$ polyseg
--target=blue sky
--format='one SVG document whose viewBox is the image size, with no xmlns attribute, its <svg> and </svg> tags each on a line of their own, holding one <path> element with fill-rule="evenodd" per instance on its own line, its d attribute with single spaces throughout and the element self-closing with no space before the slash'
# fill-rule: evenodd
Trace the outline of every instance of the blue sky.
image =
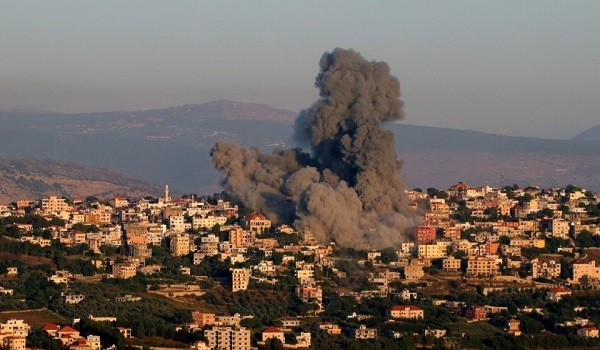
<svg viewBox="0 0 600 350">
<path fill-rule="evenodd" d="M 296 110 L 309 106 L 318 96 L 313 84 L 321 54 L 336 47 L 353 48 L 369 59 L 386 61 L 400 81 L 407 114 L 406 123 L 477 130 L 514 135 L 553 138 L 568 138 L 600 122 L 600 1 L 294 1 L 0 1 L 0 108 L 32 108 L 67 112 L 146 109 L 223 99 L 267 103 L 280 108 Z"/>
</svg>

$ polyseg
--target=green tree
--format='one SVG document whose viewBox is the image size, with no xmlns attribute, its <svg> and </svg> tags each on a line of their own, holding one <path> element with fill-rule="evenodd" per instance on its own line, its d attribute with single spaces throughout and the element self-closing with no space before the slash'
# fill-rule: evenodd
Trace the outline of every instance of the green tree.
<svg viewBox="0 0 600 350">
<path fill-rule="evenodd" d="M 284 348 L 282 343 L 279 339 L 275 338 L 270 338 L 265 342 L 265 346 L 264 349 L 267 350 L 283 350 Z"/>
</svg>

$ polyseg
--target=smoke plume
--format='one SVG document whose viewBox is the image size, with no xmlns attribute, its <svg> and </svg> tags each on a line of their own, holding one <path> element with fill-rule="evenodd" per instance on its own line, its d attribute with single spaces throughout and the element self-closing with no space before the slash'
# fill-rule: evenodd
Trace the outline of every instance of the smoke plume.
<svg viewBox="0 0 600 350">
<path fill-rule="evenodd" d="M 214 166 L 225 174 L 224 185 L 248 206 L 263 213 L 276 222 L 292 223 L 301 232 L 311 232 L 319 242 L 325 243 L 334 240 L 339 246 L 362 247 L 367 244 L 377 248 L 396 246 L 404 240 L 406 229 L 414 224 L 412 216 L 405 206 L 404 186 L 399 173 L 401 165 L 396 155 L 393 133 L 383 127 L 383 123 L 403 119 L 403 102 L 399 99 L 400 91 L 399 81 L 391 75 L 386 62 L 368 61 L 355 51 L 337 48 L 323 54 L 315 84 L 321 98 L 308 109 L 302 111 L 296 119 L 294 134 L 296 141 L 310 145 L 310 154 L 297 149 L 275 151 L 271 154 L 262 154 L 256 148 L 246 149 L 231 143 L 218 142 L 211 151 Z"/>
</svg>

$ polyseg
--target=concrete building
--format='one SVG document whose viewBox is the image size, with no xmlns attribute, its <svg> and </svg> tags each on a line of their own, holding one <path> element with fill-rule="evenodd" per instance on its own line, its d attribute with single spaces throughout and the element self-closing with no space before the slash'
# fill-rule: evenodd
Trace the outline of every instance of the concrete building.
<svg viewBox="0 0 600 350">
<path fill-rule="evenodd" d="M 538 256 L 540 257 L 531 260 L 531 274 L 533 278 L 539 278 L 556 279 L 560 277 L 561 273 L 561 265 L 559 262 L 560 256 L 549 257 L 545 256 Z"/>
<path fill-rule="evenodd" d="M 263 230 L 267 230 L 271 228 L 272 224 L 271 220 L 268 219 L 263 215 L 259 213 L 255 213 L 250 215 L 246 218 L 246 225 L 250 231 L 257 233 L 261 233 Z"/>
<path fill-rule="evenodd" d="M 131 278 L 135 276 L 137 272 L 137 266 L 131 263 L 115 263 L 112 267 L 112 274 L 114 278 L 118 278 L 125 279 Z"/>
<path fill-rule="evenodd" d="M 414 305 L 395 305 L 388 311 L 389 317 L 396 319 L 415 319 L 424 318 L 424 310 Z"/>
<path fill-rule="evenodd" d="M 236 247 L 247 247 L 251 246 L 254 241 L 256 235 L 256 231 L 251 231 L 245 230 L 240 227 L 235 227 L 229 231 L 229 242 Z"/>
<path fill-rule="evenodd" d="M 415 226 L 414 231 L 415 241 L 416 239 L 417 244 L 421 245 L 422 244 L 429 244 L 434 242 L 436 238 L 436 227 L 434 226 Z"/>
<path fill-rule="evenodd" d="M 466 276 L 494 276 L 499 275 L 500 271 L 499 267 L 499 263 L 497 259 L 492 257 L 484 256 L 476 256 L 472 257 L 468 257 L 467 264 Z"/>
<path fill-rule="evenodd" d="M 69 206 L 65 198 L 59 198 L 55 196 L 49 196 L 51 197 L 41 199 L 41 207 L 44 212 L 53 213 L 58 213 L 62 211 L 68 211 Z"/>
<path fill-rule="evenodd" d="M 204 336 L 206 337 L 208 346 L 213 349 L 226 350 L 251 350 L 251 331 L 243 327 L 238 328 L 224 327 L 213 327 L 212 329 L 204 331 Z"/>
<path fill-rule="evenodd" d="M 244 268 L 231 268 L 232 276 L 232 291 L 234 292 L 242 290 L 247 290 L 251 274 L 251 270 Z"/>
<path fill-rule="evenodd" d="M 10 319 L 3 323 L 0 324 L 0 333 L 5 334 L 16 337 L 26 337 L 31 329 L 29 325 L 22 320 L 16 319 Z"/>
<path fill-rule="evenodd" d="M 360 325 L 360 327 L 359 328 L 355 330 L 355 339 L 373 339 L 377 338 L 377 329 L 373 328 L 369 328 L 364 325 Z"/>
<path fill-rule="evenodd" d="M 198 326 L 198 327 L 202 327 L 210 325 L 214 325 L 216 322 L 215 314 L 211 313 L 204 313 L 197 311 L 192 311 L 192 317 L 194 321 Z"/>
<path fill-rule="evenodd" d="M 592 260 L 588 262 L 580 259 L 573 262 L 572 266 L 573 274 L 573 282 L 578 284 L 585 275 L 589 279 L 596 280 L 600 279 L 600 267 L 596 266 L 596 261 Z"/>
<path fill-rule="evenodd" d="M 284 332 L 281 330 L 275 327 L 269 327 L 264 331 L 262 333 L 262 341 L 265 342 L 270 339 L 278 339 L 283 344 L 285 344 L 285 339 Z"/>
<path fill-rule="evenodd" d="M 438 243 L 434 244 L 424 244 L 418 245 L 418 257 L 426 259 L 435 259 L 442 258 L 447 256 L 447 245 L 442 243 Z"/>
<path fill-rule="evenodd" d="M 319 303 L 322 303 L 323 292 L 321 287 L 317 285 L 299 285 L 296 289 L 298 295 L 304 302 L 308 302 L 315 301 Z"/>
<path fill-rule="evenodd" d="M 550 224 L 550 228 L 553 237 L 566 238 L 568 238 L 570 230 L 570 226 L 569 222 L 563 219 L 559 218 L 560 219 L 555 219 L 551 220 Z"/>
<path fill-rule="evenodd" d="M 189 234 L 183 233 L 179 233 L 171 236 L 170 241 L 170 250 L 172 255 L 177 256 L 184 256 L 190 253 L 190 243 Z"/>
<path fill-rule="evenodd" d="M 461 259 L 457 259 L 453 257 L 449 257 L 444 259 L 443 258 L 442 264 L 443 262 L 443 270 L 446 271 L 457 272 L 461 270 Z"/>
</svg>

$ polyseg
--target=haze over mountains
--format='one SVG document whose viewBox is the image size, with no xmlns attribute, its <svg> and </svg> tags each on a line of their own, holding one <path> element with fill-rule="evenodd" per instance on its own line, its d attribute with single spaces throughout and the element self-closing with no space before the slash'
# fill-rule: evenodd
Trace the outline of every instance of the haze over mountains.
<svg viewBox="0 0 600 350">
<path fill-rule="evenodd" d="M 293 123 L 296 113 L 273 108 L 267 105 L 236 102 L 222 100 L 201 104 L 132 112 L 111 112 L 76 114 L 60 114 L 35 111 L 0 112 L 0 157 L 46 158 L 71 161 L 83 165 L 114 169 L 131 177 L 157 184 L 168 182 L 171 188 L 184 192 L 208 193 L 220 190 L 220 175 L 214 170 L 209 157 L 209 150 L 218 140 L 229 140 L 268 151 L 275 148 L 294 146 L 292 139 Z M 446 187 L 458 181 L 463 181 L 475 185 L 496 185 L 517 183 L 522 185 L 533 184 L 544 186 L 565 185 L 571 182 L 597 191 L 600 187 L 600 125 L 583 132 L 570 140 L 554 140 L 506 136 L 469 131 L 401 124 L 387 124 L 396 135 L 396 147 L 400 158 L 405 159 L 402 172 L 407 184 L 413 187 Z"/>
<path fill-rule="evenodd" d="M 572 140 L 579 141 L 593 141 L 600 142 L 600 124 L 587 130 L 579 134 L 572 138 Z"/>
<path fill-rule="evenodd" d="M 92 195 L 102 198 L 118 195 L 142 196 L 149 194 L 155 195 L 160 194 L 162 189 L 158 186 L 133 179 L 114 170 L 81 166 L 70 162 L 54 160 L 31 158 L 24 159 L 14 158 L 0 158 L 0 203 L 4 204 L 21 199 L 28 199 L 33 200 L 53 195 L 75 198 L 83 198 Z"/>
</svg>

